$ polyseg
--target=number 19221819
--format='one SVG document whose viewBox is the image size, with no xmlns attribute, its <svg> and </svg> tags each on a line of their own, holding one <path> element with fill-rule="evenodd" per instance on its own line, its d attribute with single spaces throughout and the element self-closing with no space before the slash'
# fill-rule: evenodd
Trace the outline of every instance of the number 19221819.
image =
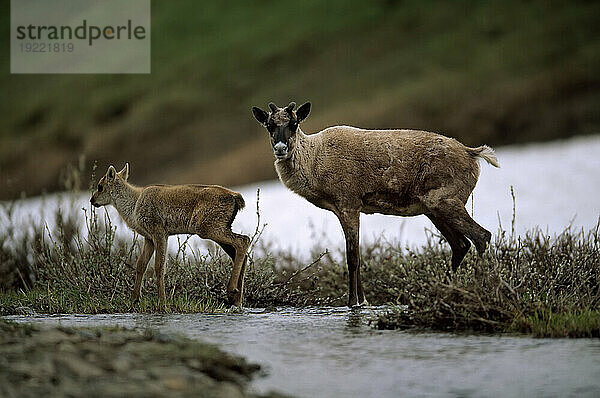
<svg viewBox="0 0 600 398">
<path fill-rule="evenodd" d="M 23 43 L 20 43 L 20 52 L 37 53 L 60 53 L 58 52 L 67 53 L 65 52 L 72 53 L 74 50 L 74 43 L 48 43 L 27 42 Z"/>
</svg>

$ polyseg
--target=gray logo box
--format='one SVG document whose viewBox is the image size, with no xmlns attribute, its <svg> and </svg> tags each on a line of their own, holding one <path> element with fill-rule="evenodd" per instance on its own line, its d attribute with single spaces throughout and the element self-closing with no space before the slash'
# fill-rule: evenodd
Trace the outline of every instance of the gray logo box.
<svg viewBox="0 0 600 398">
<path fill-rule="evenodd" d="M 11 73 L 105 73 L 148 74 L 151 70 L 150 0 L 11 0 Z"/>
</svg>

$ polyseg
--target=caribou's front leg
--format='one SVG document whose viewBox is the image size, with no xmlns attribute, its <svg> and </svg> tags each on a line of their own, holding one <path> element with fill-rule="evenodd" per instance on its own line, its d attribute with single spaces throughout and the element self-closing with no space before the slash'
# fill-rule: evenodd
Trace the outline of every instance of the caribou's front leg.
<svg viewBox="0 0 600 398">
<path fill-rule="evenodd" d="M 365 297 L 365 296 L 362 285 L 360 275 L 360 269 L 362 266 L 362 260 L 360 254 L 360 247 L 358 244 L 359 256 L 358 261 L 358 265 L 356 269 L 356 274 L 357 294 L 358 298 L 359 306 L 367 306 L 369 305 Z"/>
<path fill-rule="evenodd" d="M 349 211 L 341 211 L 337 214 L 344 232 L 346 243 L 346 259 L 349 273 L 348 304 L 349 308 L 360 306 L 366 303 L 360 279 L 360 248 L 359 241 L 360 219 L 360 212 L 357 210 L 351 210 Z"/>
</svg>

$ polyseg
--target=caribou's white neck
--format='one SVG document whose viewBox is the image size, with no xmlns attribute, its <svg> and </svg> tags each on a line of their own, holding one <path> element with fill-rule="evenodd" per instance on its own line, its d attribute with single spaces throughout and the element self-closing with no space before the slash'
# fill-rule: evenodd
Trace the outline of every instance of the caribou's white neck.
<svg viewBox="0 0 600 398">
<path fill-rule="evenodd" d="M 306 135 L 299 127 L 295 134 L 293 146 L 291 149 L 290 155 L 287 159 L 275 161 L 275 167 L 281 181 L 290 189 L 295 190 L 292 186 L 298 184 L 302 179 L 302 185 L 306 184 L 310 181 L 303 181 L 307 179 L 306 170 L 310 169 L 309 165 L 312 161 L 313 152 L 310 148 L 313 146 L 311 142 L 311 137 Z"/>
<path fill-rule="evenodd" d="M 285 159 L 277 159 L 275 164 L 287 168 L 296 169 L 302 161 L 303 155 L 305 151 L 309 139 L 307 135 L 306 136 L 299 126 L 294 136 L 294 140 L 290 151 L 290 155 Z"/>
</svg>

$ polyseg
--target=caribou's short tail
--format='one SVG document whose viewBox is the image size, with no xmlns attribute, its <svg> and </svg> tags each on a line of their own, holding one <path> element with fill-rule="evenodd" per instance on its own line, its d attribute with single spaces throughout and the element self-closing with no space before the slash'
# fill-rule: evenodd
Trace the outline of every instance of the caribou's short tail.
<svg viewBox="0 0 600 398">
<path fill-rule="evenodd" d="M 485 160 L 490 164 L 496 167 L 500 167 L 496 156 L 494 150 L 490 147 L 486 145 L 484 145 L 474 148 L 467 148 L 467 152 L 472 156 L 479 157 Z"/>
</svg>

